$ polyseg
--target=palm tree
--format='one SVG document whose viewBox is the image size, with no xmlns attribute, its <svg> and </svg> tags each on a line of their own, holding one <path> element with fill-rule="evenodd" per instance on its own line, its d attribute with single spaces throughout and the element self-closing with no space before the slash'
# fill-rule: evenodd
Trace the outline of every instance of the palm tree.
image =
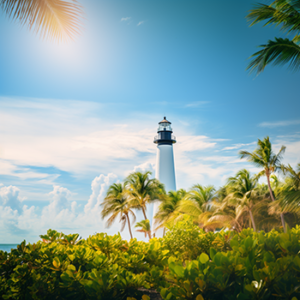
<svg viewBox="0 0 300 300">
<path fill-rule="evenodd" d="M 189 215 L 200 225 L 198 226 L 203 226 L 203 222 L 202 218 L 208 214 L 209 214 L 212 206 L 212 201 L 215 196 L 215 188 L 211 185 L 206 187 L 199 184 L 195 184 L 192 188 L 181 201 L 177 209 L 181 213 Z"/>
<path fill-rule="evenodd" d="M 161 224 L 155 229 L 157 229 L 164 226 L 169 222 L 175 218 L 176 220 L 176 214 L 178 207 L 179 204 L 182 199 L 186 194 L 186 191 L 183 189 L 181 189 L 177 191 L 169 191 L 167 195 L 161 199 L 161 203 L 159 207 L 158 211 L 155 217 L 156 221 L 154 222 L 157 224 Z"/>
<path fill-rule="evenodd" d="M 228 203 L 224 201 L 229 194 L 227 186 L 223 186 L 216 191 L 215 197 L 211 204 L 209 214 L 208 212 L 201 214 L 201 218 L 204 222 L 203 228 L 207 229 L 214 230 L 225 227 L 239 231 L 242 231 L 242 226 L 236 218 L 236 212 L 235 207 Z"/>
<path fill-rule="evenodd" d="M 128 193 L 128 201 L 130 201 L 130 206 L 136 209 L 142 210 L 145 220 L 147 220 L 146 212 L 147 208 L 147 204 L 151 203 L 161 198 L 165 194 L 164 185 L 156 179 L 151 179 L 149 178 L 152 173 L 148 171 L 144 173 L 138 172 L 131 173 L 125 180 L 125 185 L 127 189 Z M 149 239 L 151 235 L 149 232 Z"/>
<path fill-rule="evenodd" d="M 163 195 L 165 194 L 164 186 L 156 179 L 151 179 L 148 177 L 152 174 L 150 171 L 144 172 L 146 173 L 137 172 L 130 174 L 125 180 L 125 184 L 127 188 L 129 196 L 129 200 L 134 208 L 142 210 L 145 220 L 147 219 L 146 212 L 147 208 L 147 204 L 159 199 Z"/>
<path fill-rule="evenodd" d="M 151 232 L 150 223 L 148 219 L 147 219 L 136 223 L 135 228 L 140 228 L 140 229 L 135 231 L 139 232 L 143 232 L 145 234 L 145 238 L 148 234 L 150 240 L 151 238 Z"/>
<path fill-rule="evenodd" d="M 80 20 L 83 14 L 82 8 L 76 0 L 69 1 L 57 0 L 0 0 L 0 5 L 4 12 L 10 17 L 15 20 L 17 20 L 23 25 L 27 25 L 31 30 L 33 27 L 35 32 L 40 34 L 42 38 L 48 37 L 52 39 L 61 40 L 64 38 L 72 38 L 79 33 L 81 24 Z"/>
<path fill-rule="evenodd" d="M 285 151 L 286 147 L 282 146 L 278 153 L 279 154 L 274 154 L 272 150 L 272 145 L 270 141 L 268 136 L 262 140 L 258 139 L 257 147 L 252 153 L 245 151 L 239 151 L 240 158 L 247 158 L 248 161 L 253 163 L 257 167 L 263 168 L 263 170 L 257 174 L 257 179 L 264 175 L 267 177 L 267 181 L 270 194 L 270 196 L 273 202 L 275 201 L 273 193 L 270 182 L 270 178 L 271 174 L 282 168 L 280 162 Z M 281 212 L 281 219 L 282 225 L 285 231 L 285 224 L 283 215 Z"/>
<path fill-rule="evenodd" d="M 277 38 L 273 41 L 269 40 L 267 44 L 261 45 L 262 50 L 258 51 L 249 58 L 253 58 L 247 68 L 251 72 L 255 70 L 259 73 L 263 71 L 267 65 L 272 63 L 276 65 L 289 63 L 289 66 L 293 69 L 299 69 L 300 67 L 300 0 L 276 0 L 269 5 L 261 4 L 257 4 L 254 9 L 251 10 L 247 17 L 248 21 L 252 21 L 251 26 L 259 22 L 265 21 L 265 25 L 271 24 L 276 26 L 280 26 L 282 30 L 290 34 L 291 32 L 294 36 L 293 39 L 284 38 Z"/>
<path fill-rule="evenodd" d="M 256 231 L 256 226 L 255 221 L 253 215 L 253 209 L 256 202 L 258 198 L 258 194 L 256 191 L 257 178 L 251 177 L 249 170 L 243 169 L 236 173 L 235 177 L 230 177 L 228 180 L 228 185 L 229 195 L 224 199 L 225 203 L 227 201 L 235 206 L 236 212 L 236 219 L 238 219 L 244 212 L 248 212 L 254 231 Z"/>
<path fill-rule="evenodd" d="M 295 171 L 290 165 L 287 166 L 283 166 L 283 172 L 289 176 L 286 179 L 282 189 L 281 194 L 279 197 L 279 204 L 282 210 L 283 211 L 287 213 L 294 213 L 299 214 L 300 212 L 300 163 L 298 163 L 298 164 Z"/>
<path fill-rule="evenodd" d="M 101 213 L 102 219 L 110 215 L 109 219 L 107 221 L 107 226 L 110 227 L 118 216 L 120 216 L 120 222 L 122 223 L 121 230 L 122 232 L 127 222 L 131 239 L 133 238 L 130 224 L 129 213 L 134 218 L 133 222 L 135 222 L 136 217 L 128 201 L 125 186 L 120 183 L 115 183 L 109 187 L 108 191 L 103 203 L 100 205 L 104 207 Z"/>
</svg>

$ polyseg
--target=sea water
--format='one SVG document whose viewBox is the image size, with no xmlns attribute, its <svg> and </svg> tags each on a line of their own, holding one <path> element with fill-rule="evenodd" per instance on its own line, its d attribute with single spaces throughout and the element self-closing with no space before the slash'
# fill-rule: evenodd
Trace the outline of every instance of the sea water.
<svg viewBox="0 0 300 300">
<path fill-rule="evenodd" d="M 11 249 L 15 249 L 17 248 L 17 244 L 0 244 L 0 250 L 8 252 L 11 252 Z"/>
</svg>

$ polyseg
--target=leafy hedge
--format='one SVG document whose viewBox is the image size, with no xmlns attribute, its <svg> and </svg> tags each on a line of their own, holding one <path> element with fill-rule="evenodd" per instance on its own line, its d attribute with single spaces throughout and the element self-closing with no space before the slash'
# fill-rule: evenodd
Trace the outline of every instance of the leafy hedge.
<svg viewBox="0 0 300 300">
<path fill-rule="evenodd" d="M 250 229 L 243 230 L 240 234 L 233 232 L 205 233 L 186 221 L 169 230 L 164 239 L 153 239 L 148 243 L 134 239 L 129 242 L 122 240 L 120 235 L 108 236 L 102 232 L 83 240 L 78 240 L 78 235 L 64 235 L 51 230 L 43 237 L 43 241 L 26 245 L 25 241 L 9 253 L 0 251 L 0 297 L 6 299 L 151 299 L 146 295 L 148 289 L 156 289 L 161 295 L 162 299 L 170 300 L 177 299 L 290 299 L 295 300 L 300 298 L 300 228 L 296 227 L 285 233 L 276 231 L 255 233 Z"/>
</svg>

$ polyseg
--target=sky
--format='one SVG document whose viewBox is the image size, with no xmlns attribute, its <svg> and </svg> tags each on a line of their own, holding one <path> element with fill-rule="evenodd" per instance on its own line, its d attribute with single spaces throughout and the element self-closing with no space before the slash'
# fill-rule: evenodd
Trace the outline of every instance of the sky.
<svg viewBox="0 0 300 300">
<path fill-rule="evenodd" d="M 283 162 L 294 167 L 300 162 L 300 105 L 298 89 L 300 74 L 283 67 L 268 66 L 262 74 L 257 76 L 246 71 L 250 56 L 258 50 L 257 46 L 284 34 L 277 28 L 264 26 L 260 24 L 250 27 L 245 17 L 254 4 L 253 0 L 208 1 L 108 0 L 104 1 L 86 0 L 81 2 L 85 12 L 82 33 L 73 41 L 60 43 L 41 39 L 33 32 L 8 18 L 0 10 L 0 243 L 36 242 L 49 228 L 68 233 L 78 233 L 85 238 L 97 232 L 118 233 L 121 224 L 117 221 L 108 229 L 100 216 L 101 204 L 110 185 L 123 180 L 130 172 L 150 170 L 155 177 L 156 146 L 153 141 L 159 123 L 165 115 L 171 122 L 177 140 L 174 149 L 177 188 L 189 189 L 195 184 L 221 186 L 240 169 L 247 168 L 254 173 L 259 170 L 238 157 L 238 150 L 254 150 L 258 140 L 269 135 L 275 152 L 284 144 L 287 148 Z M 126 227 L 121 234 L 126 240 L 130 237 Z M 134 231 L 134 236 L 142 240 L 143 235 Z M 146 212 L 151 219 L 152 207 Z M 141 220 L 142 216 L 138 211 L 136 219 Z"/>
</svg>

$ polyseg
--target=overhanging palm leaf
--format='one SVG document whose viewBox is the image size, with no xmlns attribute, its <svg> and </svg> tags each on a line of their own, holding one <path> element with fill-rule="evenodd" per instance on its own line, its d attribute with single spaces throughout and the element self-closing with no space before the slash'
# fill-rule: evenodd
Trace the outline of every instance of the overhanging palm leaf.
<svg viewBox="0 0 300 300">
<path fill-rule="evenodd" d="M 251 56 L 252 60 L 247 68 L 250 72 L 255 71 L 258 73 L 262 72 L 266 66 L 273 63 L 275 65 L 288 64 L 291 69 L 298 70 L 300 67 L 300 49 L 299 45 L 300 39 L 300 0 L 276 0 L 269 5 L 258 4 L 251 10 L 247 17 L 247 19 L 251 22 L 250 26 L 260 22 L 265 21 L 265 25 L 271 25 L 280 26 L 280 29 L 289 33 L 294 33 L 294 38 L 292 39 L 275 38 L 275 40 L 269 40 L 267 44 L 261 45 L 262 49 Z"/>
<path fill-rule="evenodd" d="M 300 47 L 294 41 L 287 39 L 279 38 L 275 38 L 275 41 L 269 40 L 267 44 L 259 46 L 263 49 L 253 54 L 249 59 L 254 58 L 250 63 L 247 68 L 251 72 L 255 71 L 258 73 L 262 72 L 266 66 L 272 63 L 275 65 L 279 65 L 288 64 L 290 68 L 296 71 L 300 69 Z"/>
<path fill-rule="evenodd" d="M 20 21 L 22 25 L 28 25 L 30 29 L 34 28 L 34 31 L 39 34 L 43 38 L 47 37 L 51 39 L 60 40 L 68 38 L 73 39 L 80 31 L 81 22 L 80 21 L 83 15 L 82 8 L 76 0 L 67 1 L 59 0 L 0 0 L 0 6 L 10 18 Z"/>
<path fill-rule="evenodd" d="M 290 32 L 295 31 L 300 31 L 300 12 L 299 14 L 300 6 L 300 0 L 289 1 L 291 0 L 277 0 L 269 5 L 262 4 L 258 4 L 254 5 L 254 9 L 251 10 L 247 17 L 248 20 L 252 22 L 250 26 L 266 20 L 266 22 L 264 26 L 269 25 L 281 26 L 281 30 Z"/>
</svg>

